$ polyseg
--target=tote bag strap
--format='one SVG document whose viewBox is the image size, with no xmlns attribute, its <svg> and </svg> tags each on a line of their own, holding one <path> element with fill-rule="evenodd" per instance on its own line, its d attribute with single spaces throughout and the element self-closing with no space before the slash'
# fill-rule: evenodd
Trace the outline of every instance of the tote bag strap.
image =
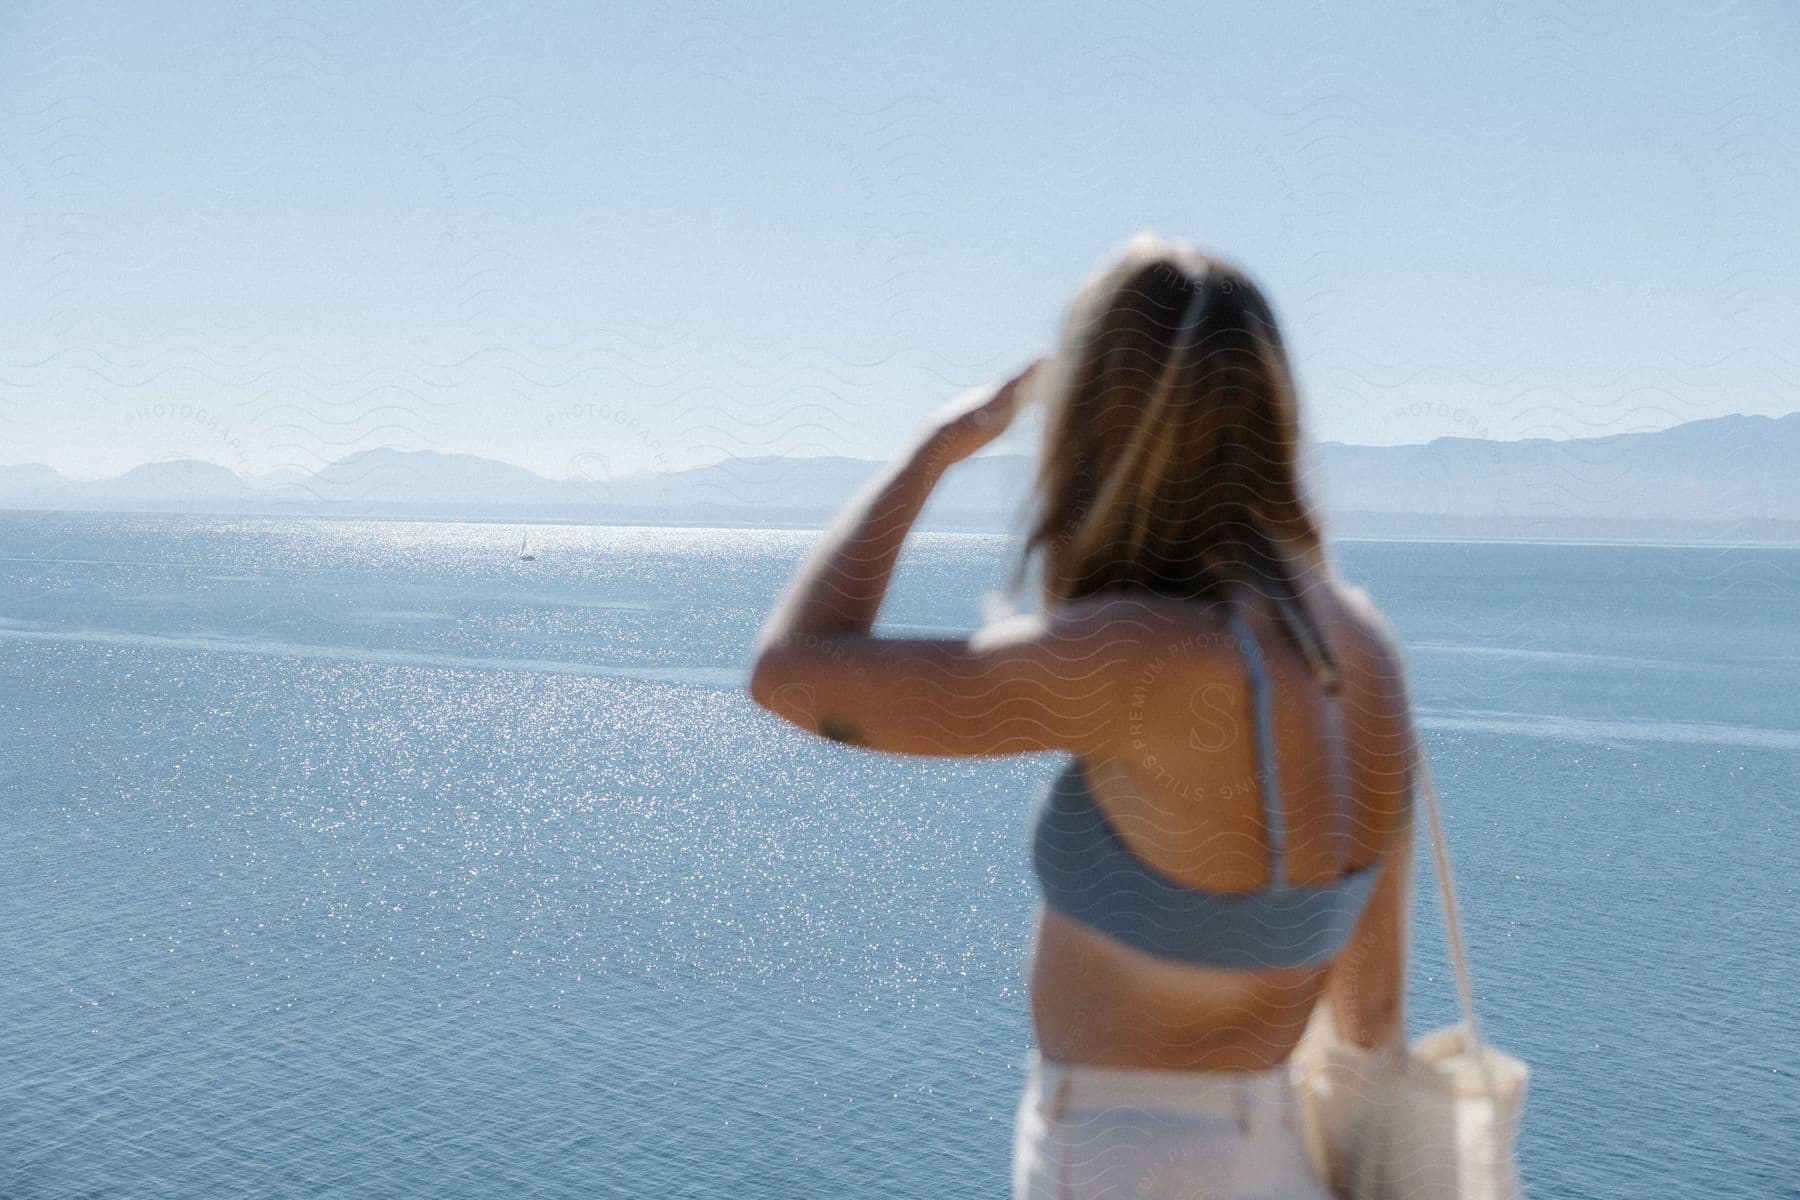
<svg viewBox="0 0 1800 1200">
<path fill-rule="evenodd" d="M 1429 766 L 1415 728 L 1412 747 L 1412 792 L 1423 801 L 1430 829 L 1434 866 L 1441 894 L 1447 946 L 1453 969 L 1464 1026 L 1465 1051 L 1473 1056 L 1487 1090 L 1493 1095 L 1497 1084 L 1479 1029 L 1475 1000 L 1441 812 Z M 1364 1197 L 1425 1193 L 1402 1182 L 1416 1173 L 1421 1153 L 1459 1155 L 1451 1146 L 1430 1147 L 1413 1140 L 1403 1127 L 1412 1113 L 1399 1092 L 1377 1091 L 1384 1098 L 1377 1103 L 1374 1124 L 1363 1126 L 1364 1147 L 1352 1160 L 1347 1196 Z M 1472 1194 L 1460 1188 L 1445 1194 L 1456 1195 Z"/>
<path fill-rule="evenodd" d="M 1451 959 L 1469 1048 L 1486 1067 L 1473 988 L 1454 885 L 1446 837 L 1429 765 L 1415 729 L 1413 743 L 1414 792 L 1423 797 L 1430 827 L 1435 870 L 1441 893 L 1447 945 Z"/>
</svg>

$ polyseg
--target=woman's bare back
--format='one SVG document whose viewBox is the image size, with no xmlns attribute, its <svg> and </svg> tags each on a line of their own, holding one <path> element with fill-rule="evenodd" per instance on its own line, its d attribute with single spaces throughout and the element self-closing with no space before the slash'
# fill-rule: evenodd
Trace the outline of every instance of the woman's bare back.
<svg viewBox="0 0 1800 1200">
<path fill-rule="evenodd" d="M 1041 909 L 1031 972 L 1032 1007 L 1040 1052 L 1066 1062 L 1206 1070 L 1257 1070 L 1281 1062 L 1299 1039 L 1316 999 L 1336 974 L 1341 1026 L 1364 1029 L 1398 1012 L 1405 879 L 1383 879 L 1343 958 L 1331 966 L 1255 971 L 1220 970 L 1165 961 L 1134 950 L 1046 908 Z M 1144 862 L 1185 885 L 1221 892 L 1251 891 L 1268 883 L 1271 860 L 1263 822 L 1247 678 L 1216 606 L 1162 606 L 1129 651 L 1136 659 L 1115 741 L 1085 758 L 1089 784 L 1119 836 Z M 1360 591 L 1316 581 L 1306 601 L 1339 662 L 1340 699 L 1330 701 L 1299 653 L 1281 636 L 1272 607 L 1258 600 L 1239 609 L 1262 648 L 1273 684 L 1278 791 L 1288 830 L 1287 875 L 1293 883 L 1324 883 L 1383 856 L 1410 827 L 1402 823 L 1410 781 L 1411 729 L 1397 652 L 1378 614 Z M 1347 798 L 1348 826 L 1336 821 L 1334 794 Z M 1341 712 L 1341 755 L 1330 735 L 1335 712 Z"/>
</svg>

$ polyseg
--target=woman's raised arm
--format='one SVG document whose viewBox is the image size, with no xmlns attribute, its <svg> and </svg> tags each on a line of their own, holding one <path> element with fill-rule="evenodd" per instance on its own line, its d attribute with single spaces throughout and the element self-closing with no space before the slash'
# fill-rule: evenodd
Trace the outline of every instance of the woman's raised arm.
<svg viewBox="0 0 1800 1200">
<path fill-rule="evenodd" d="M 998 386 L 972 392 L 939 413 L 916 446 L 857 495 L 798 572 L 759 635 L 753 653 L 749 691 L 759 704 L 803 729 L 841 742 L 902 753 L 933 755 L 987 755 L 1082 747 L 1103 742 L 1120 711 L 1116 692 L 1132 622 L 1117 620 L 1118 601 L 1078 605 L 1049 616 L 1023 615 L 989 627 L 967 639 L 877 638 L 871 632 L 905 538 L 943 470 L 990 443 L 1010 422 L 1035 364 Z"/>
<path fill-rule="evenodd" d="M 1037 366 L 1035 362 L 1007 381 L 970 392 L 933 416 L 920 440 L 850 501 L 799 570 L 765 624 L 752 652 L 758 666 L 790 645 L 823 636 L 870 631 L 885 595 L 903 543 L 943 472 L 988 444 L 1010 424 L 1025 384 Z"/>
</svg>

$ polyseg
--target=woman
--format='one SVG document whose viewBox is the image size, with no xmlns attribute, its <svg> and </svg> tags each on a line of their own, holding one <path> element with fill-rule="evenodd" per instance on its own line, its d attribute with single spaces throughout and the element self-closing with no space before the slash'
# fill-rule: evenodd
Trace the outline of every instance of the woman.
<svg viewBox="0 0 1800 1200">
<path fill-rule="evenodd" d="M 864 748 L 923 755 L 993 755 L 1056 750 L 1074 755 L 1036 812 L 1032 856 L 1044 896 L 1029 978 L 1037 1046 L 1015 1129 L 1014 1188 L 1018 1198 L 1326 1196 L 1306 1157 L 1285 1063 L 1322 997 L 1341 1035 L 1371 1049 L 1392 1049 L 1403 1036 L 1402 998 L 1411 864 L 1410 721 L 1398 649 L 1368 597 L 1334 578 L 1298 477 L 1298 414 L 1291 369 L 1269 305 L 1244 273 L 1217 258 L 1144 236 L 1078 294 L 1056 354 L 940 413 L 909 452 L 852 502 L 795 579 L 759 638 L 750 688 L 757 702 L 804 729 Z M 1041 565 L 1043 611 L 994 623 L 966 641 L 873 637 L 871 630 L 905 536 L 942 472 L 1000 434 L 1028 391 L 1048 407 L 1026 558 Z"/>
</svg>

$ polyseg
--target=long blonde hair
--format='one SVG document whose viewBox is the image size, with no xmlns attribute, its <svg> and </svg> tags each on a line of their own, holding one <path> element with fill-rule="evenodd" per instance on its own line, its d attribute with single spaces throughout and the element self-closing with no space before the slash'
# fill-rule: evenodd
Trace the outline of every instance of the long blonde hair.
<svg viewBox="0 0 1800 1200">
<path fill-rule="evenodd" d="M 1045 407 L 1045 439 L 1034 486 L 1034 509 L 1014 587 L 1034 557 L 1041 557 L 1046 605 L 1109 592 L 1144 592 L 1190 599 L 1222 599 L 1229 584 L 1245 585 L 1276 602 L 1283 632 L 1327 686 L 1336 689 L 1336 659 L 1301 596 L 1301 569 L 1327 569 L 1320 527 L 1302 489 L 1297 394 L 1290 365 L 1272 309 L 1258 287 L 1236 266 L 1192 248 L 1141 235 L 1117 260 L 1080 290 L 1072 304 L 1060 345 L 1031 383 Z"/>
</svg>

